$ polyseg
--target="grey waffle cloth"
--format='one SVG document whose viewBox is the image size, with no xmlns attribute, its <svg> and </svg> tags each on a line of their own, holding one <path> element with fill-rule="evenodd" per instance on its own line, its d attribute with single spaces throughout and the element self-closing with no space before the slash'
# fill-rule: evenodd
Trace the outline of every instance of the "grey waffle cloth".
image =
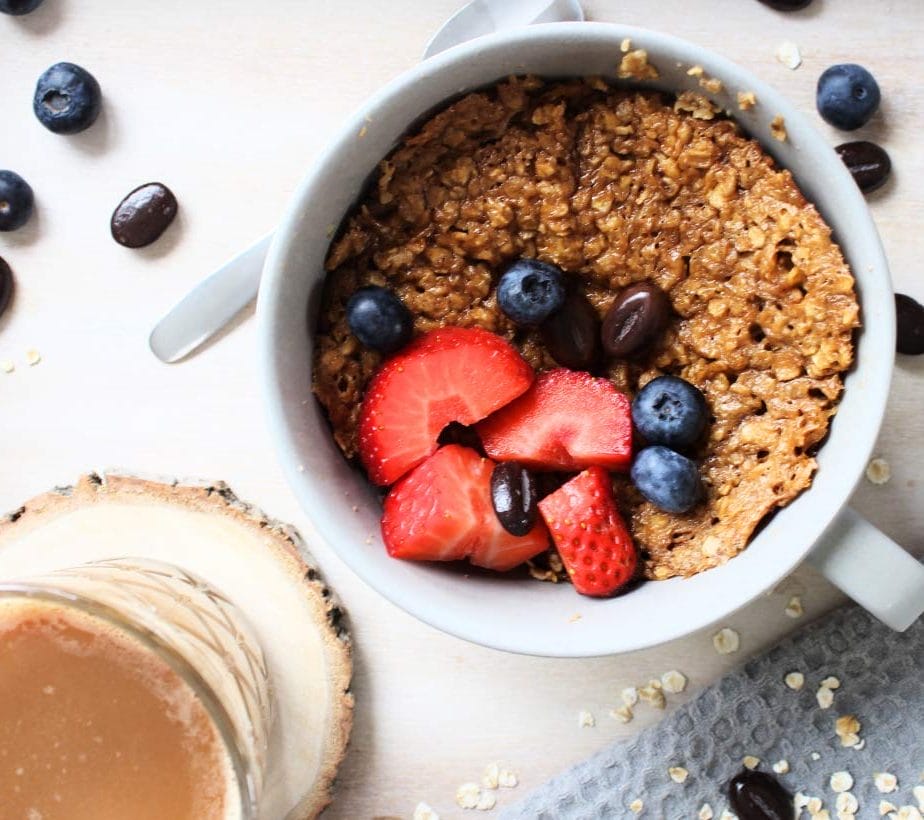
<svg viewBox="0 0 924 820">
<path fill-rule="evenodd" d="M 615 744 L 558 776 L 501 814 L 502 820 L 596 820 L 600 818 L 696 818 L 701 807 L 708 802 L 717 820 L 729 805 L 724 786 L 742 767 L 742 757 L 753 754 L 761 759 L 759 769 L 771 772 L 771 764 L 784 758 L 791 766 L 789 773 L 776 775 L 790 791 L 820 797 L 833 820 L 838 817 L 829 777 L 836 771 L 850 771 L 855 781 L 851 790 L 861 805 L 856 818 L 879 818 L 879 801 L 885 799 L 897 805 L 917 805 L 911 789 L 924 783 L 924 620 L 902 633 L 893 632 L 856 606 L 846 607 L 816 621 L 760 657 L 752 659 L 631 741 Z M 863 749 L 843 748 L 834 731 L 837 716 L 855 714 L 862 724 Z M 831 674 L 842 682 L 829 709 L 820 709 L 815 696 L 821 681 Z M 899 786 L 893 794 L 880 794 L 873 781 L 876 771 L 896 774 Z M 802 671 L 806 682 L 800 691 L 789 690 L 783 679 L 789 671 Z M 685 767 L 690 774 L 683 784 L 673 783 L 666 770 L 673 766 Z M 628 807 L 638 797 L 645 805 L 640 815 Z"/>
</svg>

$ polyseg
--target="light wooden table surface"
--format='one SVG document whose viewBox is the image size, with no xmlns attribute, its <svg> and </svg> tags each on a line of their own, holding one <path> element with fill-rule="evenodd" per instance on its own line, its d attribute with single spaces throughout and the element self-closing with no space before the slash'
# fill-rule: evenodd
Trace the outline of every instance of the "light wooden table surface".
<svg viewBox="0 0 924 820">
<path fill-rule="evenodd" d="M 563 768 L 655 721 L 661 714 L 642 707 L 625 727 L 606 715 L 622 689 L 678 667 L 691 678 L 688 690 L 668 702 L 674 706 L 795 626 L 782 612 L 789 594 L 802 594 L 809 619 L 840 599 L 824 581 L 803 568 L 779 590 L 729 619 L 743 638 L 738 655 L 718 657 L 707 633 L 623 657 L 570 661 L 518 657 L 472 646 L 416 622 L 363 585 L 313 533 L 276 466 L 256 385 L 254 321 L 246 321 L 200 355 L 178 366 L 163 366 L 147 351 L 146 338 L 152 323 L 201 277 L 274 225 L 309 161 L 349 111 L 384 82 L 416 62 L 430 34 L 459 6 L 459 0 L 263 0 L 149 1 L 51 0 L 27 18 L 0 17 L 0 167 L 15 169 L 35 187 L 38 213 L 23 231 L 0 235 L 0 253 L 16 272 L 18 288 L 12 310 L 0 322 L 0 359 L 15 360 L 16 372 L 0 378 L 0 510 L 92 469 L 116 466 L 137 472 L 225 479 L 243 497 L 301 528 L 349 611 L 356 647 L 356 725 L 329 818 L 410 817 L 417 802 L 425 799 L 446 818 L 462 816 L 453 799 L 458 784 L 479 778 L 486 764 L 500 759 L 520 773 L 519 789 L 499 792 L 499 806 L 507 805 Z M 662 29 L 724 53 L 772 83 L 814 115 L 814 85 L 821 70 L 833 62 L 858 61 L 872 69 L 883 89 L 882 115 L 857 137 L 871 136 L 891 151 L 895 179 L 870 201 L 891 260 L 896 287 L 924 300 L 920 216 L 924 209 L 924 100 L 919 76 L 924 7 L 919 0 L 816 0 L 808 14 L 773 13 L 755 0 L 586 0 L 588 17 Z M 892 482 L 879 488 L 863 482 L 854 504 L 889 534 L 919 550 L 924 519 L 924 484 L 918 482 L 924 421 L 919 398 L 924 360 L 900 360 L 879 451 L 892 464 Z M 104 114 L 92 130 L 74 137 L 55 136 L 37 124 L 31 112 L 31 93 L 39 73 L 60 59 L 80 63 L 97 76 L 105 96 Z M 148 249 L 133 252 L 114 244 L 107 231 L 110 212 L 125 192 L 150 179 L 166 182 L 180 199 L 180 216 L 167 235 Z M 775 50 L 787 38 L 800 45 L 805 63 L 793 73 L 774 60 Z M 582 708 L 596 714 L 596 728 L 578 728 Z M 29 368 L 23 356 L 29 347 L 41 352 L 41 364 Z M 818 121 L 833 143 L 845 140 Z"/>
</svg>

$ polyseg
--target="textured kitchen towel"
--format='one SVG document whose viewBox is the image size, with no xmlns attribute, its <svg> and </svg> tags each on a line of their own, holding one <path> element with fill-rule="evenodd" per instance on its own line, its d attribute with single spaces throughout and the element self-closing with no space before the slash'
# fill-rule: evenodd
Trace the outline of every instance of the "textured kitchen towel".
<svg viewBox="0 0 924 820">
<path fill-rule="evenodd" d="M 695 818 L 707 802 L 717 820 L 728 806 L 724 785 L 741 769 L 744 755 L 760 757 L 759 769 L 770 772 L 773 762 L 788 761 L 789 773 L 775 775 L 792 791 L 820 798 L 832 819 L 839 817 L 830 778 L 833 772 L 848 771 L 855 782 L 850 790 L 859 802 L 858 818 L 878 818 L 880 799 L 900 805 L 918 806 L 911 789 L 924 783 L 924 636 L 924 618 L 904 633 L 893 632 L 859 608 L 851 605 L 822 618 L 731 673 L 630 742 L 617 743 L 555 778 L 501 814 L 502 820 L 596 820 L 604 818 Z M 862 748 L 844 748 L 834 730 L 837 717 L 850 714 L 860 719 Z M 816 695 L 821 681 L 831 675 L 840 680 L 829 709 L 820 708 Z M 881 794 L 874 781 L 875 773 L 893 773 L 899 781 L 895 792 Z M 796 692 L 785 685 L 784 677 L 795 670 L 804 674 L 804 686 Z M 671 781 L 667 768 L 683 767 L 690 773 L 682 784 Z M 639 815 L 628 807 L 638 798 L 644 803 Z"/>
</svg>

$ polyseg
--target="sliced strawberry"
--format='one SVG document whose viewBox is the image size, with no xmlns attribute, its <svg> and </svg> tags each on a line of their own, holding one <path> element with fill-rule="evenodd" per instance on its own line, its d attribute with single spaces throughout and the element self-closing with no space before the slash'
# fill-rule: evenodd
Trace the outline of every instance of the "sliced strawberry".
<svg viewBox="0 0 924 820">
<path fill-rule="evenodd" d="M 538 518 L 534 527 L 524 536 L 515 536 L 508 532 L 500 523 L 490 502 L 490 476 L 494 463 L 486 459 L 488 481 L 485 485 L 485 491 L 488 495 L 488 499 L 484 534 L 474 547 L 469 559 L 475 565 L 499 571 L 510 570 L 549 548 L 550 540 L 548 531 L 543 521 Z"/>
<path fill-rule="evenodd" d="M 611 479 L 605 470 L 599 467 L 591 467 L 539 502 L 539 510 L 548 527 L 557 549 L 577 591 L 588 596 L 603 597 L 612 595 L 634 577 L 638 562 L 638 554 L 614 499 Z"/>
<path fill-rule="evenodd" d="M 536 469 L 569 471 L 596 465 L 613 470 L 627 471 L 631 458 L 632 430 L 630 401 L 607 380 L 594 377 L 587 373 L 565 369 L 555 369 L 541 374 L 527 392 L 477 425 L 486 453 L 498 461 L 514 460 Z"/>
<path fill-rule="evenodd" d="M 385 499 L 382 526 L 383 539 L 390 556 L 407 559 L 438 561 L 459 560 L 468 557 L 473 564 L 501 571 L 509 570 L 549 547 L 548 532 L 541 521 L 524 537 L 513 536 L 500 525 L 490 501 L 490 479 L 494 464 L 473 450 L 457 445 L 447 445 L 423 462 L 393 487 Z"/>
<path fill-rule="evenodd" d="M 386 362 L 370 382 L 362 404 L 358 431 L 360 456 L 371 481 L 379 485 L 391 484 L 434 452 L 440 432 L 453 421 L 468 425 L 483 419 L 527 390 L 533 379 L 533 371 L 514 348 L 500 337 L 483 329 L 448 327 L 429 332 L 416 340 Z"/>
</svg>

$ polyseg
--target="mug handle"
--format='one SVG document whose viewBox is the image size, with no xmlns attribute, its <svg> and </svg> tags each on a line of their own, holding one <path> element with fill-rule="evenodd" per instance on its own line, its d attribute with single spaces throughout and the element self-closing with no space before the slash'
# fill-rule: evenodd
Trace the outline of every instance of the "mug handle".
<svg viewBox="0 0 924 820">
<path fill-rule="evenodd" d="M 806 559 L 830 581 L 877 618 L 893 629 L 901 632 L 910 627 L 924 611 L 924 565 L 887 536 L 850 508 L 845 508 L 824 533 Z"/>
</svg>

